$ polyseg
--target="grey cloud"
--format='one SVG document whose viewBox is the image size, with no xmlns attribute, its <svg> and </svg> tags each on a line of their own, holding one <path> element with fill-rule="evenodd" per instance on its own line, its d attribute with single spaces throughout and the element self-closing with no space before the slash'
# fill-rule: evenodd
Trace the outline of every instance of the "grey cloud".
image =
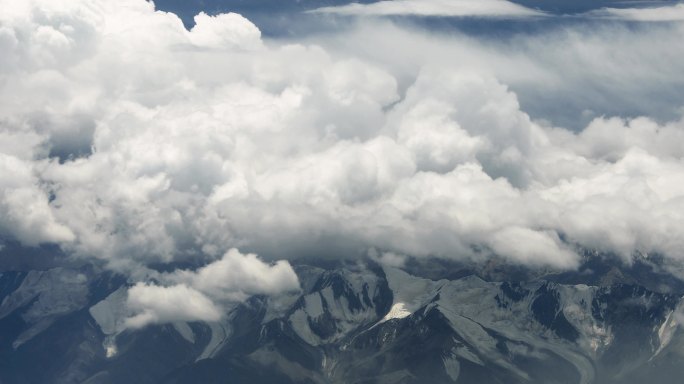
<svg viewBox="0 0 684 384">
<path fill-rule="evenodd" d="M 467 71 L 492 75 L 516 93 L 522 109 L 533 117 L 574 130 L 581 130 L 596 117 L 609 116 L 637 117 L 641 115 L 650 116 L 661 122 L 679 119 L 684 82 L 679 70 L 684 64 L 684 51 L 676 48 L 684 31 L 680 22 L 631 26 L 620 22 L 579 22 L 544 28 L 542 33 L 513 34 L 495 39 L 463 35 L 456 31 L 449 35 L 433 33 L 381 20 L 362 20 L 354 28 L 337 34 L 312 37 L 310 41 L 379 63 L 396 76 L 402 90 L 408 88 L 424 65 L 440 65 L 451 68 L 453 72 Z"/>
<path fill-rule="evenodd" d="M 39 179 L 36 175 L 39 169 L 47 165 L 46 161 L 33 162 L 31 158 L 21 158 L 34 151 L 32 145 L 38 136 L 28 134 L 1 132 L 0 138 L 7 147 L 0 155 L 0 212 L 2 216 L 0 220 L 0 232 L 29 245 L 52 242 L 54 243 L 74 241 L 74 234 L 67 226 L 62 224 L 55 217 L 49 204 L 48 196 Z"/>
</svg>

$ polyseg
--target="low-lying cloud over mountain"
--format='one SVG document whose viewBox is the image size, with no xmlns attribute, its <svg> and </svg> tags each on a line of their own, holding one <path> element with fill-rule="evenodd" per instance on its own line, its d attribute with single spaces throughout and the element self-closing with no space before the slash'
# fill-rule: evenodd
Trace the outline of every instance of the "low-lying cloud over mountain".
<svg viewBox="0 0 684 384">
<path fill-rule="evenodd" d="M 130 326 L 191 318 L 177 311 L 179 296 L 194 296 L 196 319 L 214 319 L 223 300 L 240 300 L 246 295 L 298 289 L 297 279 L 286 260 L 271 266 L 267 261 L 308 255 L 353 257 L 381 250 L 396 258 L 432 256 L 482 261 L 495 255 L 514 263 L 570 269 L 577 265 L 576 245 L 617 253 L 628 260 L 634 252 L 662 254 L 672 261 L 684 260 L 684 185 L 682 95 L 684 52 L 680 43 L 684 28 L 679 22 L 636 31 L 616 24 L 556 30 L 545 36 L 520 34 L 500 43 L 459 35 L 437 35 L 383 21 L 366 21 L 304 43 L 262 39 L 258 28 L 239 14 L 199 15 L 189 32 L 176 15 L 158 11 L 145 0 L 38 0 L 24 1 L 0 0 L 0 232 L 3 238 L 25 244 L 56 243 L 72 257 L 91 260 L 128 275 L 134 283 Z M 595 107 L 576 117 L 591 122 L 580 131 L 556 126 L 556 121 L 530 118 L 516 91 L 532 102 L 531 109 L 552 109 L 543 101 L 566 97 L 570 104 L 590 103 Z M 151 266 L 187 262 L 208 264 L 197 271 L 180 270 L 160 275 Z M 653 116 L 610 116 L 631 103 L 638 103 Z M 215 270 L 233 276 L 229 284 L 212 278 Z"/>
<path fill-rule="evenodd" d="M 254 295 L 276 294 L 299 291 L 299 281 L 292 267 L 284 260 L 271 265 L 264 263 L 253 254 L 242 255 L 237 249 L 230 249 L 222 258 L 194 271 L 179 269 L 171 273 L 155 274 L 154 278 L 161 281 L 164 285 L 138 283 L 128 291 L 127 307 L 131 310 L 131 316 L 125 320 L 124 326 L 138 328 L 151 323 L 161 323 L 177 321 L 217 321 L 227 312 L 224 306 L 243 301 Z"/>
</svg>

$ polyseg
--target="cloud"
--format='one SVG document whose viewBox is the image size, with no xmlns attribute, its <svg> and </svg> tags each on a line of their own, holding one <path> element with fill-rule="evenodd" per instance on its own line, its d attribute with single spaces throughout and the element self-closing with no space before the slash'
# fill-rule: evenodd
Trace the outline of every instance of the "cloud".
<svg viewBox="0 0 684 384">
<path fill-rule="evenodd" d="M 684 4 L 680 3 L 672 5 L 657 7 L 631 8 L 604 8 L 600 10 L 589 12 L 589 15 L 600 17 L 614 18 L 624 20 L 646 22 L 673 22 L 684 21 Z"/>
<path fill-rule="evenodd" d="M 629 120 L 618 118 L 595 118 L 574 140 L 570 142 L 574 150 L 586 157 L 591 158 L 603 159 L 614 162 L 624 157 L 630 149 L 639 148 L 649 153 L 656 153 L 664 157 L 675 158 L 684 158 L 684 149 L 677 143 L 684 139 L 683 121 L 676 121 L 661 125 L 651 119 L 645 118 L 637 118 Z M 614 134 L 620 132 L 619 137 Z"/>
<path fill-rule="evenodd" d="M 128 328 L 140 328 L 146 325 L 179 321 L 218 321 L 222 315 L 220 310 L 208 297 L 194 289 L 183 284 L 167 287 L 139 283 L 128 290 L 127 306 L 135 314 L 125 320 L 124 326 Z"/>
<path fill-rule="evenodd" d="M 130 314 L 123 323 L 124 328 L 139 328 L 151 324 L 191 321 L 219 321 L 233 304 L 243 301 L 254 295 L 275 295 L 285 292 L 296 291 L 300 289 L 298 278 L 288 261 L 279 261 L 271 265 L 262 261 L 255 254 L 242 254 L 236 249 L 230 249 L 222 258 L 195 270 L 177 270 L 172 273 L 152 274 L 162 285 L 140 282 L 127 290 L 126 311 Z"/>
<path fill-rule="evenodd" d="M 407 260 L 407 256 L 398 254 L 391 252 L 387 252 L 379 253 L 375 248 L 371 248 L 368 253 L 369 257 L 380 264 L 384 266 L 399 268 L 403 267 Z"/>
<path fill-rule="evenodd" d="M 682 117 L 673 106 L 681 92 L 683 54 L 671 48 L 682 39 L 681 25 L 665 25 L 642 32 L 613 26 L 584 31 L 571 27 L 540 36 L 523 34 L 499 42 L 460 35 L 448 36 L 425 33 L 378 20 L 361 21 L 348 30 L 310 38 L 307 43 L 262 39 L 258 29 L 240 15 L 198 16 L 195 28 L 188 32 L 175 15 L 158 11 L 147 1 L 35 0 L 20 3 L 0 0 L 0 43 L 6 53 L 0 59 L 0 192 L 0 234 L 27 244 L 55 242 L 72 257 L 85 259 L 129 275 L 137 284 L 129 299 L 136 314 L 130 326 L 180 319 L 214 319 L 227 303 L 255 294 L 273 294 L 298 287 L 290 264 L 272 261 L 306 256 L 355 257 L 376 249 L 381 262 L 400 265 L 406 257 L 464 258 L 481 261 L 497 255 L 519 264 L 571 268 L 578 262 L 573 246 L 585 246 L 630 257 L 633 252 L 659 252 L 672 259 L 684 259 L 681 228 L 684 172 L 681 147 Z M 185 262 L 206 267 L 158 274 L 150 266 Z M 197 298 L 196 315 L 171 311 L 184 296 Z M 588 120 L 577 130 L 555 124 L 562 116 Z M 553 119 L 541 121 L 527 110 L 547 111 Z M 631 112 L 623 117 L 602 117 L 622 108 Z M 636 104 L 654 115 L 635 118 Z M 668 60 L 644 60 L 665 55 Z"/>
<path fill-rule="evenodd" d="M 0 144 L 3 148 L 0 152 L 0 205 L 0 233 L 32 246 L 42 243 L 55 243 L 72 241 L 75 237 L 71 230 L 56 219 L 49 205 L 49 197 L 36 174 L 47 162 L 32 162 L 32 153 L 37 151 L 36 146 L 41 139 L 38 135 L 25 132 L 0 131 Z"/>
<path fill-rule="evenodd" d="M 295 291 L 299 289 L 299 282 L 296 274 L 287 261 L 279 261 L 272 265 L 263 262 L 254 254 L 243 255 L 236 249 L 230 249 L 222 258 L 195 271 L 181 270 L 163 278 L 167 280 L 186 283 L 211 296 L 220 300 L 242 301 L 250 296 L 260 294 L 277 294 L 282 292 Z"/>
<path fill-rule="evenodd" d="M 310 12 L 315 13 L 367 16 L 396 16 L 400 15 L 421 16 L 466 17 L 524 17 L 545 16 L 543 12 L 535 10 L 504 0 L 387 0 L 367 4 L 353 3 L 344 5 L 319 8 Z"/>
<path fill-rule="evenodd" d="M 384 20 L 359 20 L 352 30 L 314 40 L 321 45 L 334 47 L 347 55 L 359 55 L 393 72 L 402 88 L 408 87 L 425 65 L 439 65 L 450 68 L 454 72 L 462 71 L 489 74 L 514 91 L 524 111 L 536 119 L 544 119 L 553 124 L 574 130 L 581 130 L 592 120 L 603 115 L 628 117 L 651 116 L 659 121 L 679 119 L 681 102 L 684 97 L 684 79 L 679 74 L 679 67 L 684 65 L 684 53 L 673 48 L 684 33 L 684 27 L 678 23 L 665 23 L 643 29 L 619 23 L 560 24 L 543 29 L 543 33 L 530 33 L 491 37 L 459 34 L 458 29 L 447 34 L 432 33 Z M 650 60 L 649 57 L 663 57 L 667 60 Z"/>
<path fill-rule="evenodd" d="M 257 27 L 239 14 L 232 13 L 210 16 L 202 12 L 194 17 L 195 24 L 189 36 L 192 43 L 198 47 L 211 48 L 225 48 L 258 49 L 262 47 L 261 34 Z"/>
<path fill-rule="evenodd" d="M 514 227 L 509 227 L 497 232 L 489 239 L 489 243 L 493 251 L 498 255 L 518 260 L 528 260 L 531 262 L 536 262 L 552 257 L 556 259 L 558 264 L 566 268 L 571 268 L 575 266 L 576 258 L 574 252 L 561 242 L 556 233 L 535 231 L 528 228 Z M 565 262 L 568 265 L 561 265 Z"/>
</svg>

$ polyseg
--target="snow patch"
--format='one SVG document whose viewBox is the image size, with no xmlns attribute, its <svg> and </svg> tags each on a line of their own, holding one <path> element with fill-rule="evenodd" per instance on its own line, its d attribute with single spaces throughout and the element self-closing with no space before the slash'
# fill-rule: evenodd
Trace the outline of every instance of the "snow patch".
<svg viewBox="0 0 684 384">
<path fill-rule="evenodd" d="M 664 322 L 659 328 L 658 332 L 659 344 L 658 348 L 653 355 L 650 360 L 651 360 L 661 353 L 671 342 L 678 328 L 679 324 L 678 318 L 678 314 L 684 313 L 684 297 L 674 310 L 669 313 Z"/>
<path fill-rule="evenodd" d="M 336 271 L 332 274 L 324 278 L 342 279 L 342 292 L 337 292 L 329 285 L 316 292 L 311 293 L 303 297 L 303 302 L 301 308 L 297 308 L 289 317 L 289 321 L 295 331 L 303 340 L 312 345 L 318 345 L 339 340 L 350 332 L 365 324 L 369 324 L 377 321 L 378 315 L 373 303 L 368 301 L 378 296 L 379 288 L 379 278 L 374 272 L 365 269 L 351 271 L 347 270 Z M 311 329 L 310 324 L 314 323 L 326 314 L 325 321 L 331 321 L 335 331 L 323 339 Z"/>
<path fill-rule="evenodd" d="M 309 317 L 314 319 L 319 317 L 324 314 L 322 301 L 321 296 L 318 292 L 313 294 L 307 295 L 304 297 L 305 305 L 305 310 Z"/>
<path fill-rule="evenodd" d="M 279 295 L 271 296 L 267 297 L 268 303 L 266 307 L 266 313 L 261 324 L 265 324 L 272 320 L 279 318 L 284 317 L 288 311 L 297 301 L 301 297 L 301 293 L 290 292 L 286 292 Z"/>
<path fill-rule="evenodd" d="M 30 271 L 16 290 L 3 299 L 0 309 L 0 320 L 13 312 L 37 299 L 26 312 L 22 313 L 22 318 L 29 323 L 35 323 L 49 316 L 64 315 L 77 310 L 86 305 L 88 296 L 87 277 L 83 274 L 77 271 L 61 268 L 57 268 L 46 271 Z"/>
<path fill-rule="evenodd" d="M 115 335 L 123 331 L 125 320 L 130 314 L 127 308 L 126 303 L 128 291 L 127 287 L 121 287 L 90 308 L 89 312 L 100 328 L 105 335 Z"/>
<path fill-rule="evenodd" d="M 194 345 L 195 342 L 195 335 L 192 329 L 188 324 L 187 322 L 174 322 L 172 325 L 177 332 L 187 341 Z"/>
<path fill-rule="evenodd" d="M 396 302 L 398 303 L 393 304 L 390 310 L 380 322 L 381 323 L 387 321 L 391 319 L 399 319 L 404 318 L 409 316 L 413 313 L 408 310 L 405 303 L 401 302 Z"/>
<path fill-rule="evenodd" d="M 289 321 L 293 329 L 304 341 L 313 346 L 317 346 L 321 344 L 320 338 L 315 335 L 311 330 L 308 321 L 308 317 L 305 311 L 301 309 L 298 309 L 290 316 Z"/>
<path fill-rule="evenodd" d="M 393 303 L 389 312 L 377 323 L 379 324 L 387 321 L 391 319 L 398 319 L 407 317 L 430 301 L 435 296 L 436 292 L 447 280 L 434 281 L 413 276 L 398 268 L 387 266 L 383 267 L 389 287 L 393 294 Z"/>
<path fill-rule="evenodd" d="M 460 365 L 457 358 L 454 355 L 448 356 L 442 358 L 443 364 L 446 372 L 449 377 L 453 382 L 457 382 L 460 372 Z"/>
<path fill-rule="evenodd" d="M 18 288 L 3 299 L 0 305 L 0 320 L 23 307 L 29 306 L 21 315 L 22 319 L 29 325 L 28 329 L 21 333 L 13 343 L 13 348 L 18 348 L 26 342 L 41 333 L 53 324 L 56 319 L 60 317 L 76 311 L 84 307 L 88 300 L 88 277 L 79 271 L 62 268 L 57 268 L 46 271 L 29 271 Z"/>
<path fill-rule="evenodd" d="M 106 358 L 112 358 L 116 356 L 118 352 L 118 349 L 116 345 L 115 338 L 114 336 L 107 336 L 103 342 L 103 348 L 104 346 L 105 354 Z"/>
<path fill-rule="evenodd" d="M 226 342 L 232 333 L 232 329 L 229 324 L 230 319 L 226 319 L 219 322 L 214 322 L 206 323 L 210 326 L 211 336 L 210 340 L 196 361 L 211 358 L 216 355 L 221 348 Z"/>
</svg>

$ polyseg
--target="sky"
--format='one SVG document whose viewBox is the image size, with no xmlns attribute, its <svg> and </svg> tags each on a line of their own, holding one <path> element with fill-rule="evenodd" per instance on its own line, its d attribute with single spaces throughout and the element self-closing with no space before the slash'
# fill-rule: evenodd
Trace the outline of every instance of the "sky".
<svg viewBox="0 0 684 384">
<path fill-rule="evenodd" d="M 275 294 L 299 289 L 291 261 L 303 257 L 359 259 L 369 257 L 396 265 L 409 258 L 433 257 L 481 262 L 498 257 L 512 264 L 571 270 L 579 264 L 579 247 L 614 254 L 628 262 L 636 255 L 660 254 L 675 265 L 684 261 L 684 108 L 684 4 L 677 2 L 596 2 L 476 0 L 398 0 L 352 4 L 335 1 L 220 1 L 189 2 L 129 0 L 0 0 L 0 233 L 0 259 L 20 258 L 27 249 L 57 249 L 65 259 L 84 261 L 126 275 L 129 281 L 130 327 L 175 320 L 217 320 L 224 307 L 254 294 Z M 178 304 L 191 297 L 198 307 L 182 311 Z"/>
</svg>

